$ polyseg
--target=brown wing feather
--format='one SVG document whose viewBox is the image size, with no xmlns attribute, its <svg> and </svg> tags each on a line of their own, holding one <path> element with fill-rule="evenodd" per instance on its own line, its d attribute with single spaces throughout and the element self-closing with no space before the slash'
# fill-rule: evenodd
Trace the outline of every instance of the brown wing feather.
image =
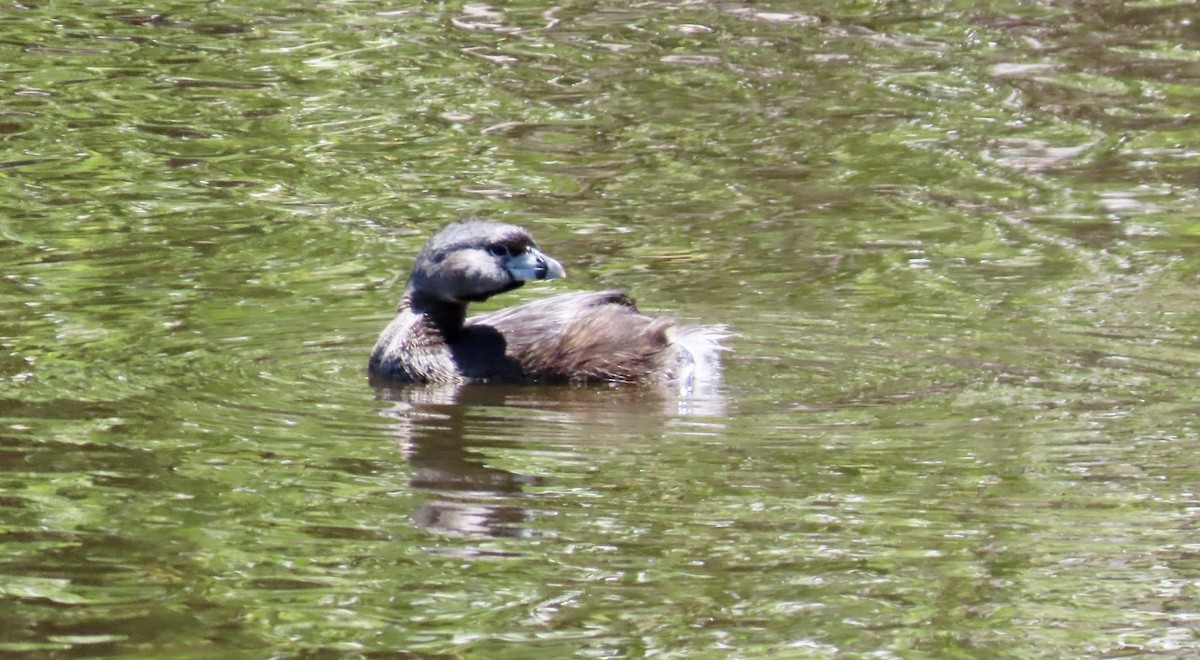
<svg viewBox="0 0 1200 660">
<path fill-rule="evenodd" d="M 671 363 L 668 356 L 671 343 L 666 331 L 673 325 L 669 319 L 653 318 L 639 313 L 630 298 L 621 290 L 564 294 L 468 319 L 467 327 L 480 331 L 491 327 L 503 337 L 506 362 L 518 365 L 526 378 L 534 380 L 611 381 L 643 380 L 653 376 L 670 377 Z"/>
</svg>

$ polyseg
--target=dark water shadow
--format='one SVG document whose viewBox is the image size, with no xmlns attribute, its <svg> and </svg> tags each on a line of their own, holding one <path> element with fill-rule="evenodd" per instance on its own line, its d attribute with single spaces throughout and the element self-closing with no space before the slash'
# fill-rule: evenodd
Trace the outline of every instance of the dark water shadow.
<svg viewBox="0 0 1200 660">
<path fill-rule="evenodd" d="M 381 413 L 390 419 L 400 449 L 412 469 L 411 486 L 433 496 L 413 513 L 413 522 L 419 528 L 458 535 L 516 537 L 533 535 L 527 524 L 534 514 L 522 499 L 535 494 L 534 489 L 551 485 L 551 478 L 514 472 L 488 464 L 497 451 L 535 449 L 571 456 L 587 453 L 584 443 L 619 443 L 625 438 L 661 435 L 688 417 L 716 417 L 724 412 L 724 401 L 715 390 L 700 398 L 679 396 L 656 388 L 631 386 L 459 385 L 401 385 L 373 382 L 378 398 L 393 403 Z"/>
</svg>

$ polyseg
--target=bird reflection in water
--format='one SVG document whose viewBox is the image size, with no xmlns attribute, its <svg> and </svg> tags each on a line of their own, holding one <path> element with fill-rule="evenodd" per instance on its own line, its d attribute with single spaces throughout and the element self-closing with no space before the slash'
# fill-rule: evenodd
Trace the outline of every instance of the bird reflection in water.
<svg viewBox="0 0 1200 660">
<path fill-rule="evenodd" d="M 489 451 L 525 447 L 544 448 L 547 442 L 572 455 L 575 447 L 603 435 L 606 443 L 619 442 L 622 436 L 644 438 L 647 434 L 662 433 L 677 423 L 688 424 L 684 417 L 713 417 L 724 412 L 724 401 L 714 390 L 704 397 L 680 397 L 652 387 L 585 387 L 483 384 L 403 385 L 372 379 L 378 397 L 394 404 L 382 411 L 393 423 L 399 446 L 412 470 L 410 485 L 432 496 L 412 513 L 417 527 L 448 534 L 495 537 L 534 536 L 529 524 L 536 510 L 545 510 L 527 504 L 538 488 L 551 485 L 547 477 L 522 474 L 489 465 Z"/>
<path fill-rule="evenodd" d="M 424 503 L 413 514 L 415 526 L 450 533 L 499 537 L 521 536 L 527 533 L 522 525 L 529 515 L 525 508 L 512 503 L 527 487 L 540 485 L 539 478 L 485 465 L 488 457 L 479 449 L 504 445 L 502 441 L 482 439 L 468 433 L 468 426 L 484 407 L 503 406 L 506 396 L 502 387 L 434 385 L 401 387 L 376 386 L 379 397 L 395 403 L 383 413 L 394 420 L 400 446 L 412 470 L 411 486 L 436 495 L 436 499 Z"/>
</svg>

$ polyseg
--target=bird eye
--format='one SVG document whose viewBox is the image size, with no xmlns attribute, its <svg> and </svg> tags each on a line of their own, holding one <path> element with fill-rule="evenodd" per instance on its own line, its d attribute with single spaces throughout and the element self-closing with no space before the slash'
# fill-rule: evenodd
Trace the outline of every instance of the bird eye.
<svg viewBox="0 0 1200 660">
<path fill-rule="evenodd" d="M 510 256 L 510 252 L 507 246 L 500 244 L 494 244 L 487 247 L 488 251 L 491 255 L 499 257 L 506 257 Z"/>
</svg>

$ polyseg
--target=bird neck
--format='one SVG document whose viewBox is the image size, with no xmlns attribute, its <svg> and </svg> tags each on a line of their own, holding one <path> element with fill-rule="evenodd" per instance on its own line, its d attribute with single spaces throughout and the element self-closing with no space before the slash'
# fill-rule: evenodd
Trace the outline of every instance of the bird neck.
<svg viewBox="0 0 1200 660">
<path fill-rule="evenodd" d="M 453 339 L 462 331 L 466 317 L 467 303 L 447 302 L 408 288 L 406 289 L 398 307 L 398 311 L 409 310 L 416 315 L 425 319 L 438 329 L 447 341 Z"/>
</svg>

